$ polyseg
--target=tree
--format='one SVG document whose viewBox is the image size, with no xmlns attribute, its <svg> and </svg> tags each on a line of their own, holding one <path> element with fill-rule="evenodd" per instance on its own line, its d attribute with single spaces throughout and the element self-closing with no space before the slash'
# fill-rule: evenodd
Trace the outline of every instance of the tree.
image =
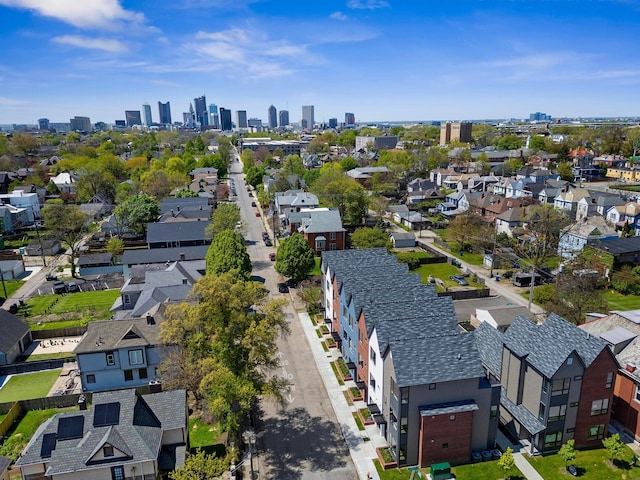
<svg viewBox="0 0 640 480">
<path fill-rule="evenodd" d="M 353 157 L 345 157 L 340 161 L 340 165 L 343 171 L 346 172 L 361 166 L 360 165 Z"/>
<path fill-rule="evenodd" d="M 572 166 L 569 162 L 563 162 L 558 165 L 557 170 L 562 180 L 571 181 L 575 180 L 574 179 L 573 167 Z"/>
<path fill-rule="evenodd" d="M 541 205 L 539 206 L 529 207 L 524 216 L 524 221 L 529 237 L 528 241 L 518 244 L 516 248 L 518 255 L 529 260 L 534 272 L 538 271 L 548 259 L 557 255 L 558 245 L 572 224 L 572 221 L 560 210 L 555 209 L 552 205 Z M 532 281 L 530 286 L 529 305 L 530 310 L 533 294 L 533 288 L 536 281 Z"/>
<path fill-rule="evenodd" d="M 610 459 L 612 461 L 618 458 L 624 454 L 625 450 L 625 445 L 620 438 L 620 436 L 617 432 L 616 434 L 602 440 L 603 445 L 609 453 Z"/>
<path fill-rule="evenodd" d="M 290 175 L 303 176 L 306 170 L 306 169 L 300 156 L 298 155 L 288 155 L 283 161 L 281 169 L 283 174 L 287 176 Z"/>
<path fill-rule="evenodd" d="M 114 201 L 116 190 L 116 182 L 115 178 L 110 172 L 106 171 L 102 165 L 94 161 L 86 163 L 83 169 L 78 171 L 78 179 L 76 183 L 76 189 L 79 201 L 88 201 L 95 196 L 100 196 L 110 203 Z"/>
<path fill-rule="evenodd" d="M 313 183 L 311 191 L 319 197 L 326 206 L 338 208 L 341 216 L 346 223 L 357 224 L 361 224 L 363 219 L 367 213 L 369 199 L 367 193 L 361 185 L 356 181 L 344 175 L 339 164 L 333 162 L 325 165 L 321 168 L 317 178 Z"/>
<path fill-rule="evenodd" d="M 570 271 L 566 271 L 558 276 L 554 292 L 553 298 L 542 304 L 543 308 L 548 312 L 554 312 L 576 325 L 584 324 L 587 312 L 596 312 L 607 313 L 609 306 L 596 279 L 591 275 L 575 275 Z"/>
<path fill-rule="evenodd" d="M 196 282 L 190 294 L 190 301 L 167 308 L 166 319 L 161 325 L 160 340 L 170 346 L 168 356 L 159 367 L 164 383 L 170 388 L 186 388 L 193 394 L 198 404 L 211 413 L 224 429 L 233 435 L 238 433 L 240 420 L 247 414 L 260 394 L 282 401 L 288 389 L 288 380 L 282 378 L 275 369 L 279 366 L 277 341 L 280 335 L 289 333 L 289 329 L 282 310 L 283 300 L 269 300 L 269 291 L 259 283 L 247 281 L 233 271 L 219 275 L 206 275 Z"/>
<path fill-rule="evenodd" d="M 533 150 L 544 150 L 546 145 L 546 142 L 544 137 L 536 135 L 536 136 L 531 137 L 530 141 L 529 142 L 529 148 Z"/>
<path fill-rule="evenodd" d="M 497 147 L 501 150 L 514 150 L 520 148 L 523 144 L 522 140 L 518 136 L 513 134 L 509 134 L 502 137 L 497 141 Z"/>
<path fill-rule="evenodd" d="M 175 193 L 175 197 L 178 198 L 194 198 L 199 196 L 197 192 L 194 191 L 187 188 L 182 188 Z"/>
<path fill-rule="evenodd" d="M 494 233 L 491 227 L 488 227 L 487 223 L 483 221 L 482 217 L 470 208 L 465 211 L 455 216 L 447 228 L 448 237 L 458 243 L 459 252 L 463 253 L 469 247 L 474 250 L 481 250 L 486 247 L 493 239 Z"/>
<path fill-rule="evenodd" d="M 329 146 L 325 142 L 325 140 L 321 137 L 316 137 L 310 141 L 307 147 L 306 152 L 312 154 L 325 153 L 329 153 Z"/>
<path fill-rule="evenodd" d="M 565 462 L 565 467 L 567 467 L 575 461 L 577 455 L 577 451 L 575 449 L 575 440 L 570 438 L 566 443 L 562 445 L 558 453 L 558 454 Z"/>
<path fill-rule="evenodd" d="M 511 478 L 510 472 L 512 471 L 515 466 L 515 460 L 513 456 L 513 450 L 511 447 L 507 447 L 506 451 L 503 453 L 497 463 L 498 467 L 507 475 L 507 479 Z"/>
<path fill-rule="evenodd" d="M 201 159 L 198 166 L 204 168 L 215 168 L 218 170 L 217 174 L 219 178 L 227 176 L 228 171 L 228 166 L 227 162 L 223 160 L 219 153 L 215 153 L 211 155 L 206 155 L 203 157 Z"/>
<path fill-rule="evenodd" d="M 234 230 L 241 218 L 239 209 L 237 205 L 233 203 L 219 203 L 213 213 L 212 218 L 212 223 L 206 228 L 206 233 L 214 238 L 219 233 L 225 230 Z"/>
<path fill-rule="evenodd" d="M 252 265 L 246 248 L 240 234 L 232 230 L 223 230 L 214 237 L 206 255 L 206 268 L 207 274 L 214 274 L 218 275 L 236 269 L 242 278 L 249 279 L 251 275 Z"/>
<path fill-rule="evenodd" d="M 391 240 L 388 234 L 379 228 L 362 227 L 355 230 L 353 234 L 351 234 L 351 245 L 357 249 L 384 247 L 390 250 L 392 245 Z"/>
<path fill-rule="evenodd" d="M 142 193 L 141 194 L 129 196 L 120 204 L 114 210 L 114 214 L 119 223 L 124 226 L 139 234 L 145 235 L 147 224 L 156 221 L 160 214 L 160 205 L 158 201 L 146 194 Z"/>
<path fill-rule="evenodd" d="M 87 226 L 88 216 L 81 211 L 78 206 L 74 205 L 54 204 L 49 204 L 43 208 L 42 213 L 45 224 L 50 230 L 53 236 L 66 245 L 70 252 L 70 261 L 72 278 L 76 276 L 76 267 L 75 260 L 79 251 L 84 235 L 87 231 Z"/>
<path fill-rule="evenodd" d="M 278 248 L 276 257 L 275 270 L 285 276 L 290 277 L 293 281 L 298 282 L 304 279 L 315 267 L 315 260 L 313 251 L 304 236 L 298 233 L 295 233 L 290 236 L 282 240 Z"/>
<path fill-rule="evenodd" d="M 264 167 L 260 166 L 261 167 L 253 166 L 246 171 L 246 177 L 245 179 L 246 183 L 254 187 L 255 188 L 262 183 L 263 177 L 266 173 Z"/>
<path fill-rule="evenodd" d="M 107 251 L 115 256 L 123 254 L 124 248 L 124 242 L 122 239 L 115 237 L 111 237 L 107 243 Z"/>
<path fill-rule="evenodd" d="M 640 127 L 628 128 L 626 135 L 625 148 L 625 153 L 629 156 L 634 156 L 634 157 L 640 153 Z"/>
<path fill-rule="evenodd" d="M 217 478 L 221 478 L 222 475 L 228 467 L 228 463 L 225 459 L 217 457 L 215 454 L 206 454 L 204 450 L 198 449 L 195 454 L 188 454 L 182 466 L 174 471 L 169 472 L 169 478 L 172 480 L 212 480 Z"/>
<path fill-rule="evenodd" d="M 40 144 L 39 140 L 35 137 L 29 134 L 23 133 L 17 133 L 12 136 L 11 143 L 11 150 L 19 155 L 26 156 L 34 154 L 38 152 L 40 148 Z"/>
</svg>

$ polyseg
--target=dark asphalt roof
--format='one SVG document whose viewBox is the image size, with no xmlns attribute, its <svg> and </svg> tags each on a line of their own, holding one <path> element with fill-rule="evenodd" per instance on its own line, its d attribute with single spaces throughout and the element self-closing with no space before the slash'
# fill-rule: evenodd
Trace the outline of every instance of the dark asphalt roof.
<svg viewBox="0 0 640 480">
<path fill-rule="evenodd" d="M 160 327 L 159 323 L 147 324 L 146 318 L 136 319 L 113 320 L 89 322 L 87 326 L 87 331 L 74 351 L 77 354 L 92 353 L 104 351 L 111 351 L 115 349 L 152 345 L 156 345 Z"/>
<path fill-rule="evenodd" d="M 13 346 L 29 332 L 29 325 L 16 316 L 3 309 L 0 309 L 0 352 L 9 352 Z"/>
<path fill-rule="evenodd" d="M 419 411 L 421 416 L 439 415 L 446 414 L 452 414 L 470 411 L 475 411 L 480 409 L 473 399 L 469 399 L 465 400 L 420 406 Z"/>
<path fill-rule="evenodd" d="M 204 259 L 209 246 L 204 246 L 196 246 L 154 249 L 146 249 L 124 250 L 122 258 L 122 263 L 126 265 L 154 263 L 160 263 L 180 260 L 183 253 L 186 260 L 197 260 Z"/>
<path fill-rule="evenodd" d="M 473 332 L 477 339 L 477 345 L 482 363 L 499 379 L 501 375 L 501 367 L 503 347 L 502 333 L 490 325 L 482 321 L 481 325 Z"/>
</svg>

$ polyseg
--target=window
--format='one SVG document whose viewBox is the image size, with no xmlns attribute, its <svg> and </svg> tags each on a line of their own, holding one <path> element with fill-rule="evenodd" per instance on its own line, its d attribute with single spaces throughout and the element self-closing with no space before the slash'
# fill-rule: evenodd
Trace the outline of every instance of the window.
<svg viewBox="0 0 640 480">
<path fill-rule="evenodd" d="M 579 403 L 577 402 L 572 402 L 570 405 L 570 407 L 578 407 Z"/>
<path fill-rule="evenodd" d="M 393 377 L 390 377 L 390 381 L 389 383 L 391 392 L 395 396 L 396 402 L 399 396 L 399 389 L 395 380 Z"/>
<path fill-rule="evenodd" d="M 129 294 L 123 294 L 122 298 L 123 300 L 123 304 L 127 305 L 131 303 L 131 299 Z"/>
<path fill-rule="evenodd" d="M 567 431 L 565 432 L 569 433 L 573 433 L 575 432 L 575 428 L 569 428 L 565 430 Z"/>
<path fill-rule="evenodd" d="M 143 356 L 143 352 L 140 348 L 139 350 L 131 350 L 127 353 L 129 353 L 129 363 L 130 365 L 134 365 L 143 364 L 144 362 Z"/>
<path fill-rule="evenodd" d="M 369 383 L 372 389 L 375 389 L 376 383 L 375 379 L 370 373 L 370 378 Z"/>
<path fill-rule="evenodd" d="M 408 418 L 406 417 L 402 417 L 400 423 L 400 433 L 405 434 L 408 432 Z"/>
<path fill-rule="evenodd" d="M 343 338 L 346 340 L 348 337 L 346 330 L 343 330 Z"/>
<path fill-rule="evenodd" d="M 401 403 L 404 404 L 408 404 L 409 402 L 409 388 L 403 388 L 401 391 Z"/>
<path fill-rule="evenodd" d="M 538 417 L 540 420 L 544 420 L 546 412 L 546 406 L 542 403 L 540 403 L 539 409 L 539 413 Z"/>
<path fill-rule="evenodd" d="M 455 421 L 456 417 L 455 415 L 450 415 L 449 420 L 451 421 Z"/>
<path fill-rule="evenodd" d="M 564 379 L 558 379 L 553 381 L 551 394 L 552 396 L 565 395 L 569 393 L 569 389 L 571 380 L 569 377 Z"/>
<path fill-rule="evenodd" d="M 359 329 L 358 332 L 359 343 L 362 344 L 364 343 L 364 335 L 362 331 L 362 330 Z"/>
<path fill-rule="evenodd" d="M 572 365 L 573 361 L 573 358 L 571 357 L 570 356 L 567 360 L 567 365 Z"/>
<path fill-rule="evenodd" d="M 94 374 L 87 374 L 86 377 L 86 382 L 87 384 L 91 384 L 96 382 Z"/>
<path fill-rule="evenodd" d="M 336 233 L 334 232 L 330 232 L 329 235 L 330 240 L 336 240 Z"/>
<path fill-rule="evenodd" d="M 336 249 L 336 244 L 334 243 L 330 243 L 330 249 L 331 251 L 335 251 Z"/>
<path fill-rule="evenodd" d="M 428 388 L 430 389 L 428 390 L 435 390 L 436 388 L 436 383 L 430 383 Z"/>
<path fill-rule="evenodd" d="M 545 445 L 544 443 L 545 448 L 552 447 L 557 447 L 562 445 L 562 432 L 556 432 L 545 435 Z"/>
<path fill-rule="evenodd" d="M 492 405 L 490 409 L 490 421 L 496 420 L 498 413 L 498 405 Z"/>
<path fill-rule="evenodd" d="M 640 386 L 639 384 L 636 388 L 636 392 L 635 399 L 636 401 L 640 401 Z"/>
<path fill-rule="evenodd" d="M 613 384 L 614 372 L 608 372 L 607 375 L 606 384 L 606 388 L 611 388 Z"/>
<path fill-rule="evenodd" d="M 124 380 L 127 381 L 132 381 L 133 379 L 133 370 L 124 370 Z"/>
<path fill-rule="evenodd" d="M 349 315 L 349 326 L 353 328 L 354 322 L 353 316 Z"/>
<path fill-rule="evenodd" d="M 448 448 L 448 442 L 446 442 L 442 444 L 442 448 L 444 449 Z"/>
<path fill-rule="evenodd" d="M 574 381 L 581 381 L 582 379 L 582 375 L 577 375 L 579 376 L 574 376 Z"/>
<path fill-rule="evenodd" d="M 548 392 L 549 385 L 549 381 L 545 379 L 544 381 L 543 379 L 542 392 L 543 394 L 547 394 Z"/>
<path fill-rule="evenodd" d="M 114 456 L 114 450 L 112 446 L 104 446 L 103 449 L 103 456 L 106 457 L 110 457 Z"/>
<path fill-rule="evenodd" d="M 125 479 L 124 472 L 124 467 L 120 466 L 116 466 L 111 468 L 112 480 L 123 480 Z"/>
<path fill-rule="evenodd" d="M 609 399 L 602 399 L 600 400 L 594 400 L 592 403 L 591 412 L 591 416 L 602 415 L 607 413 L 608 411 Z"/>
<path fill-rule="evenodd" d="M 587 439 L 590 440 L 602 439 L 604 436 L 604 425 L 596 425 L 589 428 L 589 433 Z"/>
<path fill-rule="evenodd" d="M 140 368 L 142 369 L 138 369 L 138 375 L 140 379 L 147 379 L 148 377 L 147 369 L 145 368 Z"/>
<path fill-rule="evenodd" d="M 548 422 L 552 422 L 557 421 L 564 420 L 566 416 L 566 405 L 559 405 L 557 406 L 550 406 L 549 411 Z"/>
<path fill-rule="evenodd" d="M 106 355 L 106 362 L 108 366 L 112 366 L 115 365 L 115 357 L 113 352 L 107 352 Z"/>
</svg>

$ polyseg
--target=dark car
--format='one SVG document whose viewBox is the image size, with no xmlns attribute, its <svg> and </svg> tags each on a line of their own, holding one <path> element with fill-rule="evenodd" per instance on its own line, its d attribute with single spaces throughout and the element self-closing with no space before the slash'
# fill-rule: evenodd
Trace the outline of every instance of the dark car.
<svg viewBox="0 0 640 480">
<path fill-rule="evenodd" d="M 455 275 L 451 275 L 449 278 L 457 283 L 462 286 L 468 286 L 469 284 L 467 280 L 465 279 L 463 275 L 459 274 Z"/>
<path fill-rule="evenodd" d="M 67 287 L 66 285 L 63 281 L 59 280 L 55 280 L 53 286 L 53 290 L 55 294 L 62 294 L 67 292 Z"/>
<path fill-rule="evenodd" d="M 270 261 L 275 261 L 276 259 L 276 254 L 272 252 L 272 253 L 269 254 L 269 257 Z"/>
<path fill-rule="evenodd" d="M 268 237 L 264 239 L 265 246 L 269 246 L 268 247 L 272 246 L 272 243 L 269 237 Z"/>
<path fill-rule="evenodd" d="M 297 288 L 297 283 L 292 279 L 288 279 L 285 283 L 286 286 L 290 288 Z"/>
<path fill-rule="evenodd" d="M 46 275 L 46 280 L 49 281 L 53 281 L 57 280 L 57 276 L 53 274 L 50 273 Z"/>
<path fill-rule="evenodd" d="M 68 292 L 72 293 L 76 292 L 80 292 L 80 289 L 77 283 L 75 282 L 68 282 L 67 284 L 67 288 Z"/>
<path fill-rule="evenodd" d="M 278 283 L 278 292 L 281 293 L 288 293 L 289 291 L 289 289 L 286 283 Z"/>
<path fill-rule="evenodd" d="M 260 217 L 261 216 L 260 212 L 256 211 L 255 214 L 256 217 Z"/>
<path fill-rule="evenodd" d="M 256 207 L 256 202 L 254 201 L 252 201 L 251 204 L 252 207 Z"/>
</svg>

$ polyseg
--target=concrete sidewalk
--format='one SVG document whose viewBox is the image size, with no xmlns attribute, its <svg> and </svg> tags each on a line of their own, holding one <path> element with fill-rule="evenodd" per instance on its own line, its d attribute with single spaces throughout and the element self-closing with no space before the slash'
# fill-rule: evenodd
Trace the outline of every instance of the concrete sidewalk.
<svg viewBox="0 0 640 480">
<path fill-rule="evenodd" d="M 360 431 L 355 422 L 353 415 L 358 409 L 367 407 L 365 402 L 354 402 L 353 406 L 348 405 L 344 394 L 351 386 L 355 386 L 355 381 L 345 382 L 344 386 L 339 385 L 330 363 L 340 357 L 339 353 L 335 348 L 327 352 L 322 348 L 322 343 L 316 334 L 316 330 L 307 312 L 298 312 L 298 317 L 306 336 L 319 372 L 321 376 L 333 409 L 340 424 L 343 436 L 348 447 L 360 479 L 366 480 L 369 473 L 374 480 L 379 480 L 373 461 L 377 456 L 376 447 L 386 446 L 386 442 L 380 435 L 378 429 L 375 425 L 365 426 L 365 430 Z"/>
<path fill-rule="evenodd" d="M 524 456 L 521 451 L 522 445 L 515 445 L 509 441 L 505 435 L 498 430 L 496 437 L 496 443 L 504 452 L 509 447 L 511 447 L 513 451 L 513 457 L 517 467 L 527 480 L 544 480 L 542 476 L 537 472 Z"/>
</svg>

